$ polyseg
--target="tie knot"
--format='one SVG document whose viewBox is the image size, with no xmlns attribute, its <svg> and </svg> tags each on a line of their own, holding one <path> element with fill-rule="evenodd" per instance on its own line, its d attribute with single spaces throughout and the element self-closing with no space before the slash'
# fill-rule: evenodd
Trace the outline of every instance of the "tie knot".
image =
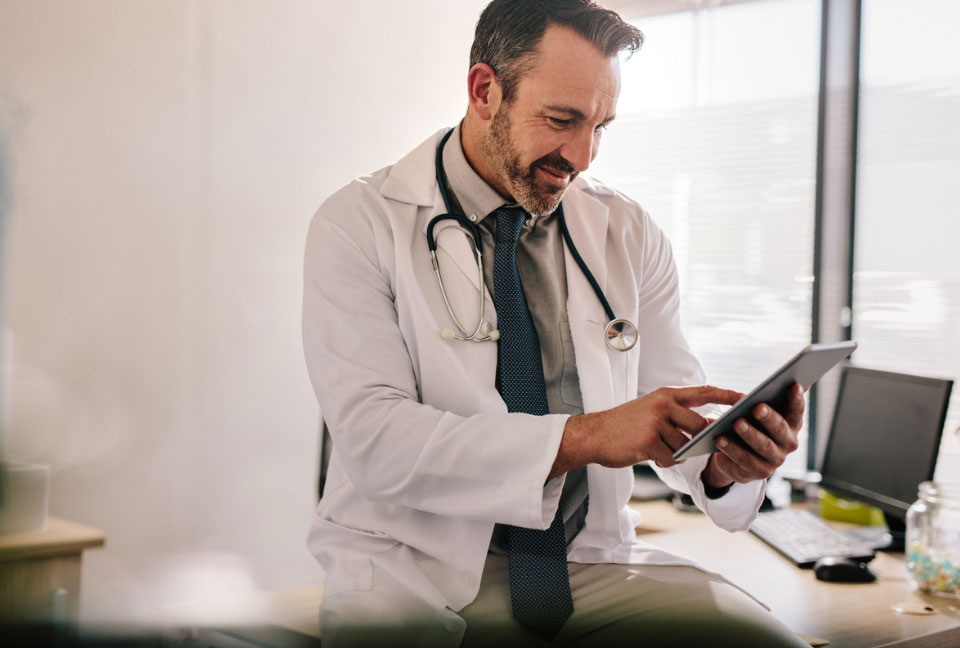
<svg viewBox="0 0 960 648">
<path fill-rule="evenodd" d="M 523 208 L 519 207 L 502 207 L 492 212 L 496 218 L 496 225 L 497 229 L 496 238 L 497 242 L 508 242 L 515 245 L 519 239 L 522 228 L 527 215 Z"/>
</svg>

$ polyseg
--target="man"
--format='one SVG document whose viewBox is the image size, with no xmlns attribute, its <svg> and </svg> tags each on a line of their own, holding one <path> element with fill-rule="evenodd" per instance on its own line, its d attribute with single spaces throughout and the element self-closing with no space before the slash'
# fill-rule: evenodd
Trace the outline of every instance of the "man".
<svg viewBox="0 0 960 648">
<path fill-rule="evenodd" d="M 764 481 L 796 446 L 804 403 L 798 386 L 782 414 L 763 406 L 754 412 L 764 431 L 739 422 L 746 448 L 730 442 L 713 455 L 675 464 L 672 453 L 709 422 L 691 408 L 711 403 L 732 404 L 741 394 L 708 386 L 680 331 L 676 270 L 667 241 L 644 210 L 615 191 L 580 175 L 596 156 L 603 128 L 614 119 L 619 88 L 619 52 L 639 49 L 643 35 L 610 11 L 585 0 L 493 0 L 481 15 L 471 55 L 467 115 L 452 133 L 443 130 L 391 167 L 354 181 L 329 198 L 316 214 L 307 239 L 303 334 L 308 367 L 334 442 L 325 491 L 310 532 L 309 547 L 329 575 L 320 612 L 324 646 L 392 644 L 429 645 L 591 645 L 619 640 L 652 645 L 804 645 L 748 596 L 719 577 L 636 539 L 629 501 L 633 464 L 649 460 L 669 486 L 686 492 L 720 526 L 734 532 L 750 526 L 762 498 Z M 618 316 L 636 323 L 640 343 L 623 352 L 604 345 L 606 321 L 601 293 Z M 478 226 L 484 273 L 480 278 L 468 230 L 451 219 L 433 220 L 451 209 Z M 601 291 L 594 289 L 563 237 L 561 211 L 574 244 Z M 483 319 L 476 342 L 455 339 L 451 313 L 468 329 Z M 435 277 L 426 235 L 434 236 L 444 292 Z"/>
</svg>

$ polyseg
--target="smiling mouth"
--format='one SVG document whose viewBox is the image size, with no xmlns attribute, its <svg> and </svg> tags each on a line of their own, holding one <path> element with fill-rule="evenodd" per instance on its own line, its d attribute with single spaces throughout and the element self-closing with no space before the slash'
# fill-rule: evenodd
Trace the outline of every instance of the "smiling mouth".
<svg viewBox="0 0 960 648">
<path fill-rule="evenodd" d="M 537 169 L 543 173 L 549 181 L 550 181 L 554 184 L 561 186 L 565 186 L 571 180 L 571 174 L 557 171 L 545 166 L 538 166 Z"/>
</svg>

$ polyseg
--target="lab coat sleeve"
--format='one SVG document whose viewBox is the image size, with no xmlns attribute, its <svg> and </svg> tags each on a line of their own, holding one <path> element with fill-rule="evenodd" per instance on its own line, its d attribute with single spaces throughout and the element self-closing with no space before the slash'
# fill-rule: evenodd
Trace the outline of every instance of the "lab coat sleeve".
<svg viewBox="0 0 960 648">
<path fill-rule="evenodd" d="M 384 201 L 354 182 L 327 200 L 315 217 L 309 230 L 305 257 L 303 335 L 308 370 L 336 452 L 349 480 L 364 497 L 439 515 L 497 522 L 538 529 L 547 529 L 555 513 L 563 483 L 562 476 L 544 484 L 557 453 L 567 417 L 496 413 L 462 416 L 421 403 L 412 362 L 400 327 L 389 270 L 390 230 L 385 226 Z"/>
<path fill-rule="evenodd" d="M 662 387 L 703 384 L 705 380 L 703 369 L 691 350 L 682 332 L 679 311 L 680 304 L 678 274 L 669 242 L 647 213 L 642 211 L 642 246 L 643 254 L 639 284 L 641 289 L 639 327 L 642 346 L 638 384 L 638 397 Z M 753 522 L 763 498 L 765 481 L 734 485 L 724 496 L 712 500 L 706 497 L 701 475 L 710 457 L 699 456 L 667 469 L 650 464 L 665 483 L 673 489 L 690 495 L 697 507 L 709 515 L 718 526 L 730 531 L 744 530 Z"/>
</svg>

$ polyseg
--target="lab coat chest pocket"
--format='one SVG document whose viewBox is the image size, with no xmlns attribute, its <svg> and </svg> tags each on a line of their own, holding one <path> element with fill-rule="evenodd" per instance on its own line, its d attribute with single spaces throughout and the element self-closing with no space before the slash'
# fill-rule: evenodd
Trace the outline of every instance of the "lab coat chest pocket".
<svg viewBox="0 0 960 648">
<path fill-rule="evenodd" d="M 611 408 L 634 399 L 637 395 L 638 373 L 640 350 L 643 340 L 639 339 L 634 347 L 625 352 L 612 349 L 605 343 L 607 322 L 602 322 L 592 319 L 586 319 L 579 322 L 571 322 L 575 344 L 577 369 L 585 412 L 593 412 Z"/>
<path fill-rule="evenodd" d="M 599 335 L 604 341 L 603 347 L 608 358 L 616 406 L 637 398 L 637 385 L 640 350 L 642 341 L 639 337 L 635 346 L 627 351 L 621 351 L 612 348 L 605 343 L 607 323 L 596 323 L 599 330 Z"/>
<path fill-rule="evenodd" d="M 631 400 L 638 396 L 638 387 L 639 375 L 642 351 L 644 344 L 644 339 L 638 330 L 638 335 L 636 343 L 631 349 L 625 352 L 610 351 L 622 357 L 625 374 L 624 381 L 626 392 L 624 398 L 625 402 Z M 635 324 L 639 324 L 639 315 L 635 308 L 630 313 L 629 320 Z"/>
</svg>

